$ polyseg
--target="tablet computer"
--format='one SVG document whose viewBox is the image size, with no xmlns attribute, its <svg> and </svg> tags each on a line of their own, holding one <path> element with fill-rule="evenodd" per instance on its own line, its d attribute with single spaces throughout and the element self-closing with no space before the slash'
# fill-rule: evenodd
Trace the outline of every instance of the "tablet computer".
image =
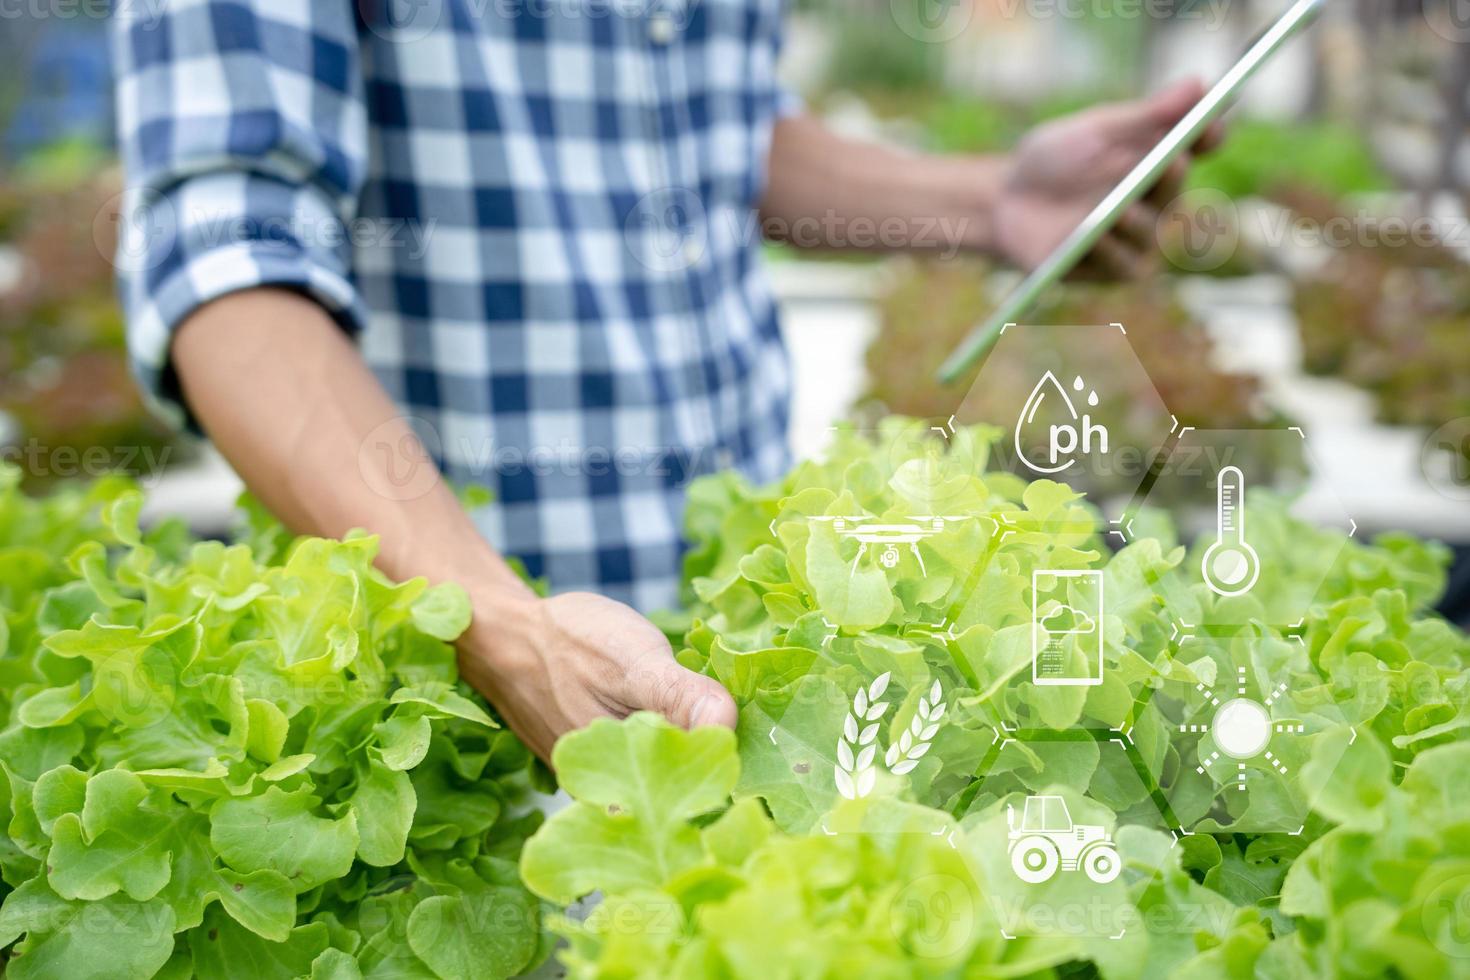
<svg viewBox="0 0 1470 980">
<path fill-rule="evenodd" d="M 1004 329 L 1031 308 L 1043 292 L 1066 276 L 1128 209 L 1140 200 L 1164 173 L 1172 161 L 1200 138 L 1210 124 L 1228 108 L 1233 98 L 1262 65 L 1292 37 L 1314 21 L 1326 4 L 1326 0 L 1298 0 L 1249 45 L 1245 53 L 1182 119 L 1139 162 L 1082 221 L 1075 230 L 1002 301 L 993 314 L 973 330 L 942 364 L 938 375 L 942 383 L 951 383 L 965 373 L 989 350 Z"/>
</svg>

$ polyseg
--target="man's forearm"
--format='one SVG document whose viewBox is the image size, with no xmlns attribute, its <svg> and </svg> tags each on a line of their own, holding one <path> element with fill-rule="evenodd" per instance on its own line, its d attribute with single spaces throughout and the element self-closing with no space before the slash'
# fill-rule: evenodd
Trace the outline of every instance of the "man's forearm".
<svg viewBox="0 0 1470 980">
<path fill-rule="evenodd" d="M 954 251 L 962 249 L 988 250 L 993 246 L 992 209 L 1003 188 L 1005 157 L 922 155 L 836 135 L 815 117 L 801 116 L 780 121 L 773 135 L 768 186 L 760 208 L 763 232 L 769 237 L 801 247 Z"/>
<path fill-rule="evenodd" d="M 261 289 L 230 295 L 200 309 L 180 328 L 170 352 L 187 400 L 212 439 L 262 501 L 296 531 L 334 537 L 362 527 L 380 536 L 379 566 L 396 580 L 422 575 L 433 581 L 456 581 L 469 591 L 475 617 L 458 643 L 460 676 L 492 701 L 506 723 L 545 761 L 559 735 L 601 716 L 653 708 L 684 724 L 736 724 L 736 706 L 718 682 L 678 666 L 663 634 L 629 607 L 602 597 L 575 593 L 539 600 L 480 536 L 361 357 L 319 306 L 293 293 Z"/>
<path fill-rule="evenodd" d="M 397 580 L 417 576 L 476 584 L 476 606 L 531 597 L 525 586 L 482 538 L 359 354 L 322 309 L 310 300 L 285 291 L 259 289 L 229 295 L 200 309 L 183 324 L 174 341 L 171 355 L 186 399 L 210 437 L 256 495 L 295 532 L 337 537 L 354 528 L 366 528 L 381 537 L 379 565 Z"/>
</svg>

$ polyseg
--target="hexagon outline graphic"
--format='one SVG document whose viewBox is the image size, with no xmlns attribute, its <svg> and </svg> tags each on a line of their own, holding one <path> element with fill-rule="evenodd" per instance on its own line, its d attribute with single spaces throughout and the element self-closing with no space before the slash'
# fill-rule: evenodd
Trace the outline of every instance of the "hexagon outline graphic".
<svg viewBox="0 0 1470 980">
<path fill-rule="evenodd" d="M 1303 832 L 1317 799 L 1358 735 L 1355 723 L 1330 697 L 1330 684 L 1305 650 L 1300 636 L 1283 636 L 1267 627 L 1267 635 L 1251 635 L 1244 629 L 1231 636 L 1180 634 L 1169 654 L 1171 665 L 1186 668 L 1200 660 L 1184 662 L 1185 651 L 1204 646 L 1233 661 L 1231 646 L 1246 649 L 1253 658 L 1248 665 L 1235 664 L 1235 672 L 1206 684 L 1191 677 L 1166 678 L 1160 685 L 1144 685 L 1130 715 L 1130 725 L 1139 726 L 1150 709 L 1169 722 L 1170 746 L 1180 757 L 1176 778 L 1191 768 L 1199 778 L 1230 770 L 1236 778 L 1221 779 L 1211 795 L 1211 810 L 1192 820 L 1181 817 L 1178 783 L 1165 787 L 1162 778 L 1167 758 L 1152 778 L 1180 833 L 1283 833 L 1295 836 Z M 1217 824 L 1210 815 L 1216 804 L 1223 806 L 1232 792 L 1254 792 L 1263 777 L 1288 777 L 1286 752 L 1271 748 L 1280 736 L 1299 736 L 1314 739 L 1302 749 L 1310 758 L 1319 744 L 1328 746 L 1318 758 L 1330 760 L 1313 782 L 1297 782 L 1301 793 L 1290 825 Z M 1264 707 L 1270 729 L 1267 741 L 1255 751 L 1231 755 L 1209 729 L 1230 703 L 1253 702 Z M 1183 718 L 1167 719 L 1156 702 L 1168 683 L 1192 689 L 1194 714 Z M 1253 655 L 1268 643 L 1293 651 L 1293 664 L 1302 667 L 1297 678 L 1286 677 L 1282 670 L 1262 672 Z M 1197 754 L 1186 764 L 1178 736 Z M 1301 715 L 1304 709 L 1320 723 L 1313 731 Z M 1290 718 L 1274 708 L 1288 703 L 1295 713 Z M 1220 762 L 1238 767 L 1234 770 L 1214 769 Z M 1292 681 L 1305 674 L 1310 687 Z M 1200 750 L 1208 735 L 1214 748 Z M 1298 691 L 1308 691 L 1309 697 L 1296 698 Z M 1195 720 L 1209 714 L 1210 721 Z"/>
<path fill-rule="evenodd" d="M 995 453 L 999 468 L 1029 480 L 1050 479 L 1066 483 L 1084 494 L 1104 513 L 1130 503 L 1157 458 L 1167 455 L 1171 432 L 1179 426 L 1128 338 L 1126 327 L 1117 321 L 1104 324 L 1006 324 L 948 421 L 951 427 L 981 422 L 999 426 L 1007 433 Z"/>
<path fill-rule="evenodd" d="M 1358 525 L 1329 485 L 1303 483 L 1304 493 L 1288 501 L 1273 484 L 1264 491 L 1258 487 L 1301 465 L 1303 481 L 1318 473 L 1305 431 L 1299 426 L 1215 430 L 1186 426 L 1181 428 L 1162 467 L 1151 475 L 1114 530 L 1126 545 L 1141 539 L 1135 525 L 1151 511 L 1180 517 L 1186 527 L 1193 522 L 1197 530 L 1181 568 L 1173 575 L 1161 577 L 1157 594 L 1178 634 L 1231 635 L 1236 629 L 1260 621 L 1282 630 L 1300 627 Z M 1271 522 L 1290 516 L 1304 501 L 1320 513 L 1301 520 L 1325 542 L 1315 565 L 1300 564 L 1263 586 L 1258 581 L 1264 564 L 1237 581 L 1223 584 L 1211 581 L 1210 555 L 1221 553 L 1219 546 L 1235 540 L 1255 559 L 1255 519 L 1264 516 Z M 1302 551 L 1289 546 L 1278 549 L 1278 558 Z M 1236 448 L 1255 455 L 1241 460 L 1230 454 Z M 1204 479 L 1212 468 L 1217 471 L 1213 488 Z M 1247 471 L 1241 464 L 1250 462 L 1258 472 Z M 1278 444 L 1266 451 L 1262 447 L 1267 441 Z M 1271 479 L 1263 481 L 1259 470 L 1264 470 Z M 1199 477 L 1199 485 L 1184 482 Z M 1196 597 L 1197 585 L 1206 589 Z"/>
</svg>

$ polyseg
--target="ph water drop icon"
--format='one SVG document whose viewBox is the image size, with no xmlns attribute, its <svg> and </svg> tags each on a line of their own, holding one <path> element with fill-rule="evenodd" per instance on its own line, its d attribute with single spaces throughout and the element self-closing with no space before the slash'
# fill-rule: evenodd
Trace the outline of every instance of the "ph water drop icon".
<svg viewBox="0 0 1470 980">
<path fill-rule="evenodd" d="M 1105 453 L 1109 452 L 1109 434 L 1106 426 L 1093 423 L 1090 414 L 1079 414 L 1069 393 L 1050 370 L 1042 376 L 1023 406 L 1015 426 L 1014 443 L 1018 458 L 1036 472 L 1046 474 L 1060 473 L 1074 465 L 1078 454 Z M 1047 432 L 1042 442 L 1046 450 L 1046 459 L 1038 462 L 1028 454 L 1026 432 L 1034 426 L 1045 425 Z M 1037 417 L 1049 399 L 1055 399 L 1059 404 L 1051 410 L 1051 416 L 1061 421 L 1036 424 Z M 1084 380 L 1077 375 L 1071 387 L 1080 394 L 1086 387 Z M 1098 404 L 1097 391 L 1090 391 L 1086 405 L 1095 408 Z"/>
<path fill-rule="evenodd" d="M 1044 406 L 1049 404 L 1049 399 L 1056 402 L 1058 406 L 1051 411 L 1059 415 L 1063 413 L 1073 421 L 1077 420 L 1077 412 L 1066 390 L 1050 370 L 1044 373 L 1025 402 L 1017 419 L 1014 434 L 1014 444 L 1019 459 L 1032 469 L 1041 473 L 1057 473 L 1070 467 L 1075 460 L 1069 459 L 1059 465 L 1054 457 L 1050 464 L 1034 462 L 1027 453 L 1025 432 L 1032 425 Z M 1079 376 L 1077 383 L 1082 382 Z"/>
</svg>

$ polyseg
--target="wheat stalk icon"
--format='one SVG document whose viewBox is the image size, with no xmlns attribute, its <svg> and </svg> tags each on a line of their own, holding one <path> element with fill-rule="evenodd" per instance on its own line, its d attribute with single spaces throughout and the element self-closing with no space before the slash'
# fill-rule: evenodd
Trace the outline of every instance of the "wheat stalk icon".
<svg viewBox="0 0 1470 980">
<path fill-rule="evenodd" d="M 939 680 L 935 680 L 927 697 L 921 697 L 915 715 L 896 743 L 890 746 L 885 756 L 885 763 L 894 774 L 903 775 L 915 768 L 922 757 L 930 748 L 946 706 L 941 702 L 942 690 Z"/>
<path fill-rule="evenodd" d="M 843 728 L 837 743 L 837 761 L 834 767 L 834 779 L 839 793 L 846 799 L 860 799 L 870 794 L 875 785 L 877 772 L 877 739 L 881 720 L 890 704 L 882 699 L 891 678 L 891 672 L 885 672 L 858 690 L 844 719 Z M 883 764 L 897 776 L 910 772 L 929 749 L 945 709 L 940 700 L 943 689 L 936 679 L 926 697 L 921 697 L 915 717 L 885 754 Z"/>
</svg>

